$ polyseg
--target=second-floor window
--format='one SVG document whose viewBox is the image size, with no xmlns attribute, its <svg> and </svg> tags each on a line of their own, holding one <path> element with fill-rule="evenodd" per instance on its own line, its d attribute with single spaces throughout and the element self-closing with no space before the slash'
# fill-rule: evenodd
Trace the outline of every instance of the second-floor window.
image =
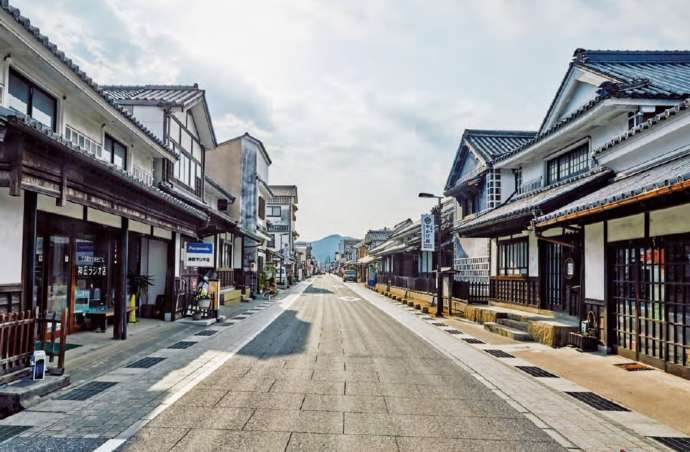
<svg viewBox="0 0 690 452">
<path fill-rule="evenodd" d="M 517 239 L 498 242 L 498 275 L 527 275 L 528 271 L 528 238 Z"/>
<path fill-rule="evenodd" d="M 269 239 L 267 245 L 270 248 L 275 248 L 276 244 L 276 239 L 275 241 L 276 235 L 274 234 L 269 234 Z"/>
<path fill-rule="evenodd" d="M 115 166 L 126 171 L 127 169 L 127 148 L 123 144 L 106 134 L 105 137 L 102 154 L 104 159 Z"/>
<path fill-rule="evenodd" d="M 258 217 L 262 220 L 266 218 L 266 203 L 264 198 L 259 196 L 258 201 Z"/>
<path fill-rule="evenodd" d="M 586 172 L 589 167 L 589 143 L 584 143 L 571 150 L 547 162 L 547 182 L 549 185 L 557 182 L 577 175 Z"/>
<path fill-rule="evenodd" d="M 280 217 L 281 215 L 281 207 L 279 206 L 268 206 L 268 211 L 267 215 L 270 217 Z"/>
<path fill-rule="evenodd" d="M 174 165 L 174 178 L 192 191 L 196 193 L 200 192 L 203 178 L 202 155 L 202 149 L 196 133 L 196 128 L 191 114 L 187 113 L 184 117 L 184 122 L 171 113 L 168 117 L 167 124 L 167 137 L 169 146 L 180 152 L 180 158 Z"/>
<path fill-rule="evenodd" d="M 9 107 L 14 109 L 34 119 L 54 131 L 56 131 L 57 105 L 56 99 L 45 91 L 15 71 L 11 69 L 9 73 Z"/>
</svg>

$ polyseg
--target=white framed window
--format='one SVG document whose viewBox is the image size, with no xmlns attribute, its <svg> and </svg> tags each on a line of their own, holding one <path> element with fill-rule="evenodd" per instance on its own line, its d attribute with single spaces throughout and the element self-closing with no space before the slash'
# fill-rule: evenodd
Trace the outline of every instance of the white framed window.
<svg viewBox="0 0 690 452">
<path fill-rule="evenodd" d="M 65 132 L 64 136 L 65 140 L 85 151 L 100 158 L 103 156 L 102 145 L 94 140 L 88 137 L 71 126 L 67 125 L 65 128 Z"/>
</svg>

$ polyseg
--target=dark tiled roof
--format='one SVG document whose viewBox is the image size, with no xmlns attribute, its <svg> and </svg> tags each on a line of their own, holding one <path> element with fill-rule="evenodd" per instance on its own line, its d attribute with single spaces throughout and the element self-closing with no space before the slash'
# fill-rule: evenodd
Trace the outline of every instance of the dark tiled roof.
<svg viewBox="0 0 690 452">
<path fill-rule="evenodd" d="M 154 142 L 167 153 L 177 156 L 177 153 L 171 150 L 151 131 L 131 114 L 123 108 L 101 88 L 69 58 L 46 36 L 41 33 L 38 27 L 32 25 L 29 19 L 21 15 L 20 10 L 10 5 L 8 0 L 0 0 L 0 8 L 6 12 L 41 44 L 64 64 L 85 83 L 104 99 L 107 103 L 121 114 L 130 122 L 145 134 L 148 138 Z"/>
<path fill-rule="evenodd" d="M 377 241 L 383 241 L 388 239 L 392 235 L 392 231 L 387 229 L 382 230 L 369 230 L 365 235 L 364 239 L 365 243 L 369 243 Z"/>
<path fill-rule="evenodd" d="M 137 104 L 166 105 L 185 106 L 203 96 L 204 92 L 196 84 L 191 86 L 179 85 L 157 85 L 127 86 L 121 85 L 101 87 L 104 91 L 120 104 Z"/>
<path fill-rule="evenodd" d="M 537 132 L 529 131 L 516 131 L 488 130 L 466 129 L 461 140 L 465 141 L 485 159 L 490 162 L 497 157 L 510 151 L 522 145 L 527 142 L 535 136 Z"/>
<path fill-rule="evenodd" d="M 205 174 L 206 183 L 212 187 L 227 198 L 230 203 L 234 203 L 236 197 L 223 187 L 217 182 L 209 176 Z"/>
<path fill-rule="evenodd" d="M 563 198 L 575 190 L 586 186 L 610 175 L 610 171 L 599 169 L 584 174 L 578 177 L 534 191 L 523 194 L 493 209 L 488 210 L 473 218 L 459 224 L 455 229 L 461 233 L 471 230 L 492 225 L 501 222 L 506 222 L 514 218 L 532 214 L 539 214 L 541 209 L 547 204 Z"/>
<path fill-rule="evenodd" d="M 600 87 L 597 96 L 547 129 L 541 130 L 532 140 L 513 150 L 498 157 L 497 160 L 502 160 L 519 153 L 554 133 L 591 110 L 607 98 L 647 98 L 680 99 L 690 96 L 690 51 L 640 51 L 594 50 L 577 49 L 556 95 L 549 108 L 546 117 L 550 114 L 560 93 L 565 86 L 568 75 L 573 67 L 581 67 L 617 81 Z"/>
<path fill-rule="evenodd" d="M 620 135 L 616 136 L 593 151 L 593 155 L 596 156 L 601 154 L 637 135 L 655 127 L 656 125 L 665 121 L 688 109 L 690 102 L 688 99 L 679 104 L 669 108 Z"/>
<path fill-rule="evenodd" d="M 690 95 L 690 51 L 631 51 L 609 50 L 591 50 L 577 49 L 574 54 L 574 64 L 631 85 L 637 81 L 649 81 L 634 89 L 628 90 L 627 96 L 634 97 L 684 97 Z"/>
<path fill-rule="evenodd" d="M 117 167 L 98 158 L 94 155 L 83 150 L 72 143 L 65 140 L 61 135 L 57 134 L 37 121 L 25 115 L 4 107 L 0 107 L 0 121 L 16 126 L 22 129 L 36 133 L 57 145 L 96 166 L 102 170 L 109 172 L 123 181 L 137 187 L 137 188 L 150 194 L 165 202 L 183 210 L 200 219 L 207 220 L 208 216 L 205 212 L 190 205 L 156 187 L 147 185 L 134 178 L 131 174 Z"/>
<path fill-rule="evenodd" d="M 682 182 L 690 180 L 690 155 L 676 157 L 651 167 L 643 168 L 631 174 L 617 176 L 613 181 L 604 187 L 578 199 L 548 214 L 538 218 L 538 222 L 547 222 L 580 212 L 585 216 L 587 210 L 632 198 L 638 195 L 657 189 L 670 186 Z"/>
</svg>

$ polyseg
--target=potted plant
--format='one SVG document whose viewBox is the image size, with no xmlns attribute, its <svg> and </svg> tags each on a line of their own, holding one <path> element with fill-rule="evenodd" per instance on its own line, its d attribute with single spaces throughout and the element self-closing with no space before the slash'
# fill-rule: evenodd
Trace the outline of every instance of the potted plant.
<svg viewBox="0 0 690 452">
<path fill-rule="evenodd" d="M 130 306 L 135 314 L 134 315 L 130 314 L 130 322 L 136 322 L 136 309 L 141 306 L 140 300 L 143 295 L 148 295 L 148 288 L 154 284 L 154 279 L 152 275 L 140 275 L 133 272 L 128 273 L 129 293 L 134 298 L 130 298 Z"/>
</svg>

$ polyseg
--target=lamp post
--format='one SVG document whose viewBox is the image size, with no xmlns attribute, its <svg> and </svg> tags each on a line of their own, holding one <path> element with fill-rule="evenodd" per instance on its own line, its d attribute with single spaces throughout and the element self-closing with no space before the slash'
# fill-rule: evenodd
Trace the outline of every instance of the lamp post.
<svg viewBox="0 0 690 452">
<path fill-rule="evenodd" d="M 436 234 L 436 292 L 437 304 L 436 317 L 443 317 L 443 294 L 441 270 L 442 268 L 442 259 L 443 253 L 442 249 L 441 224 L 442 196 L 438 196 L 430 193 L 419 193 L 418 198 L 435 198 L 437 201 L 437 205 L 435 214 L 437 227 Z"/>
</svg>

